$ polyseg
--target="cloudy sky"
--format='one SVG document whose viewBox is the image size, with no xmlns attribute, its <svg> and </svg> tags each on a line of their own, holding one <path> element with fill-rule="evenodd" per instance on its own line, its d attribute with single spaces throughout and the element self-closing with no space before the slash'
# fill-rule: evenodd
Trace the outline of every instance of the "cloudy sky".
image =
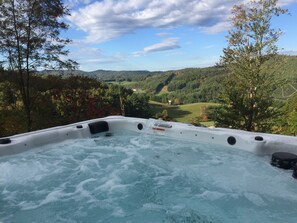
<svg viewBox="0 0 297 223">
<path fill-rule="evenodd" d="M 230 27 L 230 10 L 234 4 L 238 4 L 244 0 L 65 0 L 66 5 L 71 9 L 71 15 L 66 18 L 71 27 L 65 35 L 74 41 L 70 46 L 70 57 L 78 61 L 82 70 L 90 71 L 98 69 L 119 70 L 164 70 L 179 69 L 189 67 L 205 67 L 214 65 L 219 59 L 223 49 L 226 45 L 226 39 L 227 31 Z M 284 53 L 297 55 L 297 0 L 279 0 L 280 4 L 289 10 L 290 14 L 275 18 L 272 22 L 273 27 L 281 28 L 284 34 L 278 43 Z"/>
</svg>

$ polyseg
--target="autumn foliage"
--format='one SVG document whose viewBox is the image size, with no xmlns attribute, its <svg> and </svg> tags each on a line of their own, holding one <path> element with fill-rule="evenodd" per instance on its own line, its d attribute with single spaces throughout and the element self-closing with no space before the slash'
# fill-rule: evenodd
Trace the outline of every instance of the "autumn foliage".
<svg viewBox="0 0 297 223">
<path fill-rule="evenodd" d="M 108 85 L 91 78 L 78 76 L 70 76 L 66 77 L 56 76 L 48 76 L 32 75 L 32 85 L 31 89 L 32 95 L 32 106 L 31 110 L 32 122 L 32 129 L 34 130 L 91 119 L 103 117 L 111 115 L 122 115 L 123 112 L 121 107 L 120 98 L 122 96 L 122 102 L 127 116 L 131 116 L 148 117 L 148 97 L 136 94 L 131 90 L 115 85 Z M 1 127 L 0 132 L 0 136 L 12 135 L 26 131 L 26 118 L 20 94 L 17 85 L 17 78 L 16 74 L 7 71 L 5 72 L 0 72 L 0 121 Z"/>
</svg>

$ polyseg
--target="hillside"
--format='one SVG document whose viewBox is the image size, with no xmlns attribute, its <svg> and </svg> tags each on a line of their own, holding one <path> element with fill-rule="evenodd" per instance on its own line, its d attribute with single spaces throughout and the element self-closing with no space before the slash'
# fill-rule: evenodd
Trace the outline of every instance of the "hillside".
<svg viewBox="0 0 297 223">
<path fill-rule="evenodd" d="M 276 90 L 275 95 L 276 98 L 281 99 L 286 99 L 292 96 L 297 90 L 297 56 L 286 56 L 285 61 L 280 67 L 277 71 L 276 73 L 279 74 L 279 77 L 284 79 L 285 83 L 284 86 Z"/>
<path fill-rule="evenodd" d="M 208 103 L 206 102 L 189 104 L 185 105 L 174 106 L 170 106 L 167 104 L 160 103 L 152 101 L 150 101 L 150 106 L 152 114 L 157 118 L 159 118 L 155 116 L 158 114 L 162 114 L 166 109 L 168 116 L 169 116 L 171 120 L 179 122 L 188 123 L 192 123 L 198 119 L 196 118 L 200 119 L 199 122 L 204 125 L 209 126 L 215 125 L 214 124 L 212 118 L 208 113 L 207 115 L 207 109 L 211 107 L 217 106 L 220 104 L 214 103 Z"/>
<path fill-rule="evenodd" d="M 164 103 L 168 103 L 168 101 L 172 101 L 173 104 L 186 104 L 200 102 L 217 102 L 218 96 L 221 90 L 221 86 L 222 80 L 227 71 L 220 67 L 209 67 L 207 68 L 190 68 L 179 70 L 166 72 L 162 74 L 149 77 L 142 81 L 137 83 L 137 87 L 142 90 L 151 94 L 151 100 L 152 100 Z M 286 99 L 294 94 L 297 90 L 297 56 L 285 56 L 284 60 L 274 74 L 283 81 L 284 85 L 280 88 L 276 89 L 274 97 L 282 100 Z"/>
<path fill-rule="evenodd" d="M 292 80 L 297 82 L 297 56 L 285 56 L 284 64 L 283 62 L 278 71 L 278 73 L 288 80 Z"/>
<path fill-rule="evenodd" d="M 99 70 L 88 72 L 80 70 L 75 70 L 71 71 L 65 70 L 45 70 L 38 73 L 43 75 L 47 74 L 48 75 L 58 75 L 67 76 L 74 75 L 85 76 L 97 79 L 102 81 L 109 82 L 115 81 L 119 82 L 126 81 L 130 81 L 137 82 L 143 80 L 148 77 L 161 74 L 164 72 L 157 71 L 153 72 L 149 71 L 119 71 L 103 70 Z"/>
<path fill-rule="evenodd" d="M 220 83 L 225 74 L 224 69 L 217 67 L 211 67 L 207 68 L 190 68 L 174 71 L 169 71 L 162 74 L 149 77 L 142 81 L 137 84 L 137 88 L 147 92 L 151 95 L 151 99 L 157 101 L 161 102 L 166 103 L 170 100 L 174 104 L 187 104 L 191 103 L 200 102 L 215 101 L 221 88 Z"/>
<path fill-rule="evenodd" d="M 121 71 L 99 70 L 88 72 L 78 70 L 74 71 L 42 71 L 41 74 L 57 74 L 67 76 L 71 74 L 92 77 L 105 82 L 114 83 L 119 83 L 127 87 L 136 89 L 140 92 L 145 92 L 149 94 L 151 99 L 152 100 L 164 103 L 168 103 L 169 100 L 174 104 L 186 104 L 200 102 L 217 102 L 218 96 L 221 90 L 221 86 L 222 80 L 227 71 L 220 67 L 209 67 L 207 68 L 190 68 L 178 70 L 173 70 L 164 72 L 158 71 L 154 72 L 146 71 Z M 282 62 L 279 69 L 274 73 L 284 81 L 284 86 L 277 89 L 274 96 L 280 99 L 285 99 L 293 95 L 297 90 L 297 56 L 285 56 L 285 62 Z"/>
</svg>

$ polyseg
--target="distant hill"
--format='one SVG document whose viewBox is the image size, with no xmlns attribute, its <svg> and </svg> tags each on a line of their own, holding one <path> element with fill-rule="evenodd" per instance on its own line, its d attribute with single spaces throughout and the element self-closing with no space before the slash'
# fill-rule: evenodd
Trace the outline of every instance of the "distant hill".
<svg viewBox="0 0 297 223">
<path fill-rule="evenodd" d="M 78 70 L 74 71 L 43 71 L 39 73 L 43 74 L 66 75 L 79 75 L 92 77 L 107 82 L 118 82 L 120 83 L 129 82 L 129 87 L 150 94 L 152 100 L 165 103 L 168 103 L 169 100 L 176 104 L 184 104 L 200 102 L 217 102 L 218 96 L 221 90 L 221 86 L 222 80 L 226 74 L 226 71 L 220 67 L 209 67 L 207 68 L 189 68 L 178 70 L 173 70 L 164 72 L 160 71 L 152 72 L 143 70 L 137 71 L 121 71 L 99 70 L 88 72 Z M 285 86 L 276 90 L 275 98 L 285 99 L 297 92 L 297 56 L 285 56 L 285 61 L 275 73 L 277 75 L 286 81 Z"/>
<path fill-rule="evenodd" d="M 222 79 L 226 73 L 223 68 L 215 67 L 210 67 L 206 68 L 190 68 L 179 70 L 172 71 L 168 71 L 162 74 L 149 77 L 142 81 L 138 83 L 136 88 L 151 94 L 151 99 L 159 102 L 166 103 L 170 100 L 175 104 L 186 104 L 199 102 L 203 102 L 216 101 L 221 88 L 220 84 Z"/>
<path fill-rule="evenodd" d="M 207 68 L 190 68 L 179 70 L 165 72 L 162 74 L 149 77 L 138 83 L 136 87 L 141 90 L 152 94 L 151 99 L 159 102 L 168 103 L 168 101 L 176 101 L 176 104 L 184 104 L 200 102 L 211 102 L 209 101 L 217 102 L 219 93 L 220 93 L 222 80 L 226 74 L 226 71 L 220 67 L 209 67 Z M 276 90 L 275 97 L 283 100 L 293 95 L 297 90 L 297 56 L 285 56 L 284 60 L 275 74 L 286 82 L 286 83 L 283 87 Z"/>
<path fill-rule="evenodd" d="M 285 59 L 283 64 L 281 65 L 278 73 L 284 78 L 288 79 L 289 80 L 297 81 L 297 56 L 285 56 Z"/>
<path fill-rule="evenodd" d="M 164 73 L 158 71 L 154 72 L 142 70 L 136 71 L 119 71 L 101 70 L 97 70 L 95 71 L 89 72 L 86 74 L 96 78 L 97 79 L 107 81 L 139 81 L 143 80 L 148 77 L 161 74 Z"/>
<path fill-rule="evenodd" d="M 154 72 L 142 70 L 136 71 L 119 71 L 103 70 L 99 70 L 88 72 L 80 70 L 75 70 L 71 71 L 65 70 L 45 70 L 38 73 L 42 74 L 45 75 L 45 74 L 50 75 L 63 75 L 67 76 L 72 75 L 78 75 L 92 77 L 98 79 L 96 80 L 101 80 L 107 82 L 115 81 L 119 82 L 124 81 L 139 81 L 143 80 L 148 77 L 161 74 L 164 72 L 158 71 L 154 71 Z"/>
<path fill-rule="evenodd" d="M 277 89 L 275 93 L 275 97 L 282 100 L 290 97 L 297 92 L 297 56 L 285 56 L 285 58 L 284 63 L 282 63 L 278 70 L 275 72 L 278 77 L 286 82 L 282 88 Z"/>
</svg>

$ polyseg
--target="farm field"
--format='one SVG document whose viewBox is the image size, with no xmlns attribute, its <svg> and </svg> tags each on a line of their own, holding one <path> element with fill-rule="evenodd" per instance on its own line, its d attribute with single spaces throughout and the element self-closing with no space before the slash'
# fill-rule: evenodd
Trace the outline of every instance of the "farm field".
<svg viewBox="0 0 297 223">
<path fill-rule="evenodd" d="M 217 103 L 211 103 L 205 102 L 189 104 L 176 106 L 169 106 L 169 105 L 153 101 L 150 101 L 150 105 L 152 113 L 153 114 L 162 113 L 162 111 L 167 110 L 169 117 L 173 119 L 174 121 L 186 123 L 190 123 L 193 118 L 199 117 L 203 114 L 203 110 L 208 107 L 211 106 L 216 106 L 219 104 Z M 202 122 L 200 123 L 207 126 L 211 126 L 214 124 L 211 120 L 207 122 Z"/>
</svg>

